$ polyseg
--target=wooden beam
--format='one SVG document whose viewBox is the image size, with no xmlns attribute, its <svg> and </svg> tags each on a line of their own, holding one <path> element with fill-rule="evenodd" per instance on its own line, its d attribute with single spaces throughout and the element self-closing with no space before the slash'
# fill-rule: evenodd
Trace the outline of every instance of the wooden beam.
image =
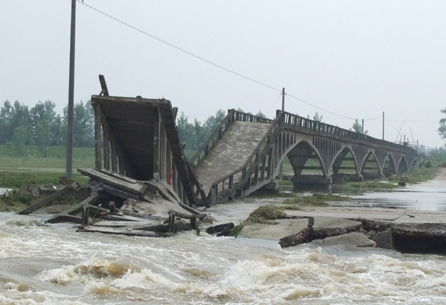
<svg viewBox="0 0 446 305">
<path fill-rule="evenodd" d="M 107 96 L 108 98 L 109 94 L 108 88 L 107 86 L 104 75 L 99 75 L 99 79 L 101 87 L 101 91 L 100 95 L 105 96 Z"/>
<path fill-rule="evenodd" d="M 64 186 L 59 190 L 41 199 L 39 199 L 34 203 L 25 209 L 19 212 L 18 214 L 23 215 L 28 215 L 33 212 L 39 209 L 49 205 L 58 198 L 67 193 L 79 187 L 78 183 L 74 183 L 69 185 Z"/>
<path fill-rule="evenodd" d="M 102 116 L 101 109 L 99 104 L 94 104 L 95 122 L 95 168 L 99 170 L 100 169 L 102 168 L 102 142 L 101 123 L 102 119 L 101 118 Z"/>
</svg>

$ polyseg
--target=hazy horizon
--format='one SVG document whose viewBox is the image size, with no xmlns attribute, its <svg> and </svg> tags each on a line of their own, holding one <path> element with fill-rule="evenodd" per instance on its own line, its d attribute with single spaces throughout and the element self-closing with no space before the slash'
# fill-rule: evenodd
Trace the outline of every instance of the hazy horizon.
<svg viewBox="0 0 446 305">
<path fill-rule="evenodd" d="M 386 112 L 386 140 L 393 141 L 405 120 L 401 133 L 426 146 L 443 146 L 444 142 L 437 133 L 442 108 L 446 108 L 444 84 L 446 80 L 446 41 L 443 37 L 446 29 L 445 1 L 354 1 L 234 1 L 156 1 L 84 0 L 89 4 L 144 30 L 214 62 L 277 88 L 286 87 L 287 92 L 330 111 L 351 118 L 366 119 L 365 128 L 371 136 L 381 138 L 382 112 Z M 220 109 L 239 108 L 255 113 L 261 111 L 271 118 L 281 105 L 280 93 L 253 83 L 179 52 L 105 17 L 78 3 L 75 101 L 88 100 L 91 95 L 101 92 L 97 76 L 104 73 L 111 94 L 124 96 L 165 97 L 189 117 L 203 120 Z M 1 4 L 0 16 L 4 26 L 0 28 L 2 56 L 0 60 L 0 102 L 18 100 L 28 105 L 47 100 L 55 102 L 60 112 L 67 103 L 70 15 L 70 1 L 50 0 L 35 2 L 17 0 Z M 305 116 L 322 113 L 324 122 L 350 129 L 354 120 L 336 116 L 287 97 L 285 110 Z"/>
</svg>

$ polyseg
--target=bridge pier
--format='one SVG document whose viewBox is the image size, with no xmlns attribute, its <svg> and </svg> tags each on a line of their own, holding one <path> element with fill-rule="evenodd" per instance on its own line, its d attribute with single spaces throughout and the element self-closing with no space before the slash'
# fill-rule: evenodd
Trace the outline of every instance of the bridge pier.
<svg viewBox="0 0 446 305">
<path fill-rule="evenodd" d="M 379 179 L 383 177 L 384 175 L 377 173 L 364 173 L 362 174 L 364 179 L 362 180 L 370 180 Z"/>
<path fill-rule="evenodd" d="M 332 180 L 331 178 L 327 176 L 311 175 L 300 175 L 296 176 L 295 174 L 292 179 L 293 184 L 294 188 L 294 191 L 311 190 L 316 190 L 323 191 L 330 190 L 331 186 Z"/>
<path fill-rule="evenodd" d="M 346 182 L 353 181 L 364 181 L 364 179 L 363 175 L 353 174 L 334 174 L 336 175 L 332 175 L 332 180 L 333 184 L 342 184 Z"/>
</svg>

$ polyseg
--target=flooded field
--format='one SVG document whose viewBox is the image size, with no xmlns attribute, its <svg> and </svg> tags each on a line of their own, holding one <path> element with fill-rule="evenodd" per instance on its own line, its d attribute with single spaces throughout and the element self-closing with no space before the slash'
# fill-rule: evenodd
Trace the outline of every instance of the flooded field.
<svg viewBox="0 0 446 305">
<path fill-rule="evenodd" d="M 169 238 L 143 238 L 84 233 L 76 233 L 72 226 L 64 224 L 46 226 L 42 224 L 41 217 L 22 217 L 8 213 L 0 213 L 0 304 L 446 304 L 446 257 L 433 255 L 408 255 L 382 249 L 349 251 L 339 246 L 321 248 L 304 245 L 292 248 L 282 249 L 274 242 L 262 240 L 210 236 L 204 233 L 197 237 L 192 231 Z M 391 204 L 423 209 L 443 209 L 445 198 L 445 179 L 438 179 L 400 191 L 368 194 L 354 199 L 369 204 Z M 250 200 L 245 202 L 238 202 L 212 207 L 211 212 L 221 222 L 242 220 L 257 206 L 277 199 Z"/>
<path fill-rule="evenodd" d="M 385 192 L 371 192 L 356 196 L 352 196 L 356 204 L 360 206 L 383 207 L 405 208 L 409 209 L 435 211 L 446 211 L 446 171 L 443 169 L 436 178 L 436 179 L 413 185 Z"/>
</svg>

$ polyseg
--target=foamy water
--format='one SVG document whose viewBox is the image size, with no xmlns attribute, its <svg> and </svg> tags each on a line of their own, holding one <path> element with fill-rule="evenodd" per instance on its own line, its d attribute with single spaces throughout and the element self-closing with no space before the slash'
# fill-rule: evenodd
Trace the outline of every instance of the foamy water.
<svg viewBox="0 0 446 305">
<path fill-rule="evenodd" d="M 0 186 L 0 195 L 2 195 L 6 193 L 6 192 L 10 190 L 6 188 L 1 188 Z"/>
<path fill-rule="evenodd" d="M 144 238 L 84 233 L 78 233 L 69 225 L 43 226 L 41 221 L 35 218 L 4 213 L 0 215 L 0 304 L 446 304 L 446 260 L 440 256 L 402 255 L 396 252 L 380 250 L 350 252 L 338 247 L 318 248 L 305 245 L 284 250 L 274 243 L 269 241 L 213 237 L 203 233 L 200 237 L 191 232 L 178 235 L 172 238 Z M 240 207 L 247 209 L 246 203 L 240 203 Z M 227 206 L 222 206 L 222 211 L 228 211 Z M 218 217 L 218 206 L 214 210 Z"/>
</svg>

